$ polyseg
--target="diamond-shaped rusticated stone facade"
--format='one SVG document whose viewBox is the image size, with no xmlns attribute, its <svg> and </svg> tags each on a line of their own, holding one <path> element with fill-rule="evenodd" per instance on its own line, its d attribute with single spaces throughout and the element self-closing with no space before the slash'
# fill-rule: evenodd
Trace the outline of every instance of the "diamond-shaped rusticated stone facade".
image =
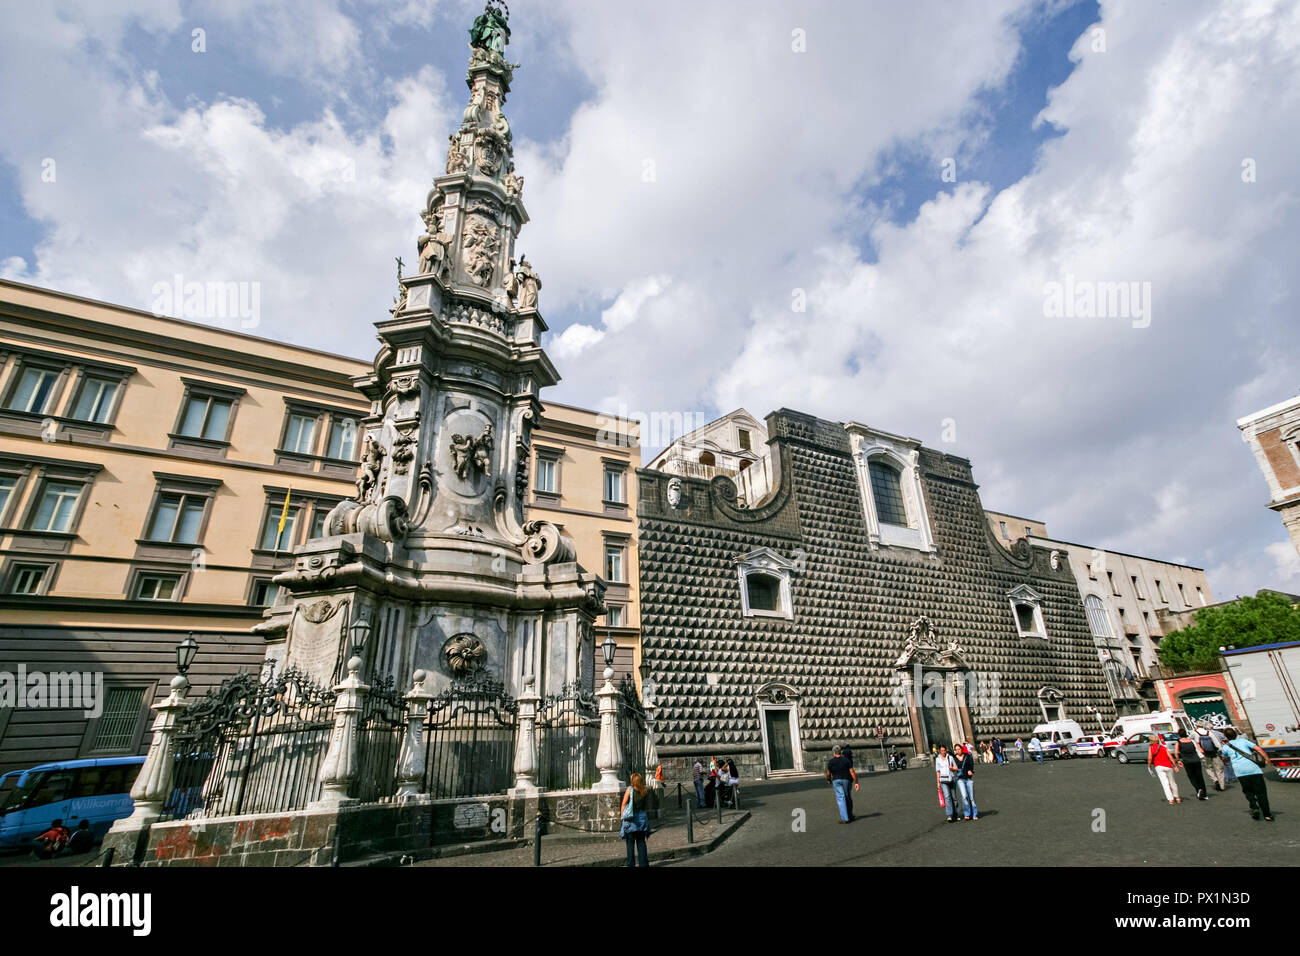
<svg viewBox="0 0 1300 956">
<path fill-rule="evenodd" d="M 968 706 L 975 737 L 1024 735 L 1044 719 L 1038 695 L 1045 686 L 1061 691 L 1065 716 L 1085 722 L 1087 705 L 1113 713 L 1074 577 L 1065 559 L 1053 571 L 1049 553 L 1021 541 L 1009 552 L 991 537 L 968 460 L 920 447 L 917 467 L 935 551 L 871 544 L 846 426 L 783 410 L 767 417 L 772 452 L 780 466 L 780 484 L 768 499 L 752 510 L 736 507 L 734 484 L 726 477 L 705 481 L 640 470 L 639 539 L 643 656 L 656 683 L 657 737 L 664 757 L 733 753 L 745 769 L 763 770 L 763 737 L 756 694 L 769 683 L 788 685 L 797 697 L 797 731 L 807 766 L 835 743 L 867 744 L 879 724 L 893 743 L 909 745 L 914 737 L 896 665 L 913 621 L 926 615 L 944 645 L 954 640 L 985 691 Z M 759 548 L 770 548 L 789 561 L 792 618 L 745 616 L 738 573 L 740 559 Z M 1021 638 L 1007 592 L 1026 584 L 1040 595 L 1047 641 Z"/>
</svg>

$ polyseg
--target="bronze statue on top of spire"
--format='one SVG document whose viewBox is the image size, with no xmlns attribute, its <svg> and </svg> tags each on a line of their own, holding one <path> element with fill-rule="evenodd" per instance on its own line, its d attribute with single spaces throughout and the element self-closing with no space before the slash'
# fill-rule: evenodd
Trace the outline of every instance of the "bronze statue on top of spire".
<svg viewBox="0 0 1300 956">
<path fill-rule="evenodd" d="M 510 31 L 508 24 L 508 8 L 502 0 L 490 0 L 485 6 L 484 12 L 477 17 L 470 30 L 471 47 L 485 49 L 503 57 L 505 46 L 509 43 Z"/>
</svg>

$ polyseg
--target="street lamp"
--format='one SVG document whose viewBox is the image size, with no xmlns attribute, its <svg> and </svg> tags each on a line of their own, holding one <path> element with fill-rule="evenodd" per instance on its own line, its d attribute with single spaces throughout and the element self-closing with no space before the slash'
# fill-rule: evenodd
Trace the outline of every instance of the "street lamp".
<svg viewBox="0 0 1300 956">
<path fill-rule="evenodd" d="M 638 668 L 638 672 L 641 678 L 643 685 L 649 679 L 651 671 L 649 664 L 644 661 L 644 659 Z"/>
<path fill-rule="evenodd" d="M 184 675 L 188 672 L 197 653 L 199 646 L 191 630 L 185 640 L 179 643 L 176 650 L 177 656 L 177 670 L 179 674 Z"/>
<path fill-rule="evenodd" d="M 359 617 L 350 625 L 350 633 L 352 656 L 360 657 L 372 626 L 366 617 Z"/>
<path fill-rule="evenodd" d="M 612 672 L 613 665 L 617 648 L 617 644 L 612 634 L 608 634 L 602 644 L 602 649 L 606 670 Z M 612 673 L 606 675 L 606 677 L 612 677 Z"/>
</svg>

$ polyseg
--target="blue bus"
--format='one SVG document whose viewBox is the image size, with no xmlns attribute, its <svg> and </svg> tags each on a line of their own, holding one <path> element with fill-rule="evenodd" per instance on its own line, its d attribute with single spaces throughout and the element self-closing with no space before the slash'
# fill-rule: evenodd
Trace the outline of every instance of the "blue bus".
<svg viewBox="0 0 1300 956">
<path fill-rule="evenodd" d="M 134 805 L 129 792 L 137 777 L 145 758 L 139 755 L 54 762 L 0 776 L 0 790 L 13 775 L 18 777 L 15 787 L 0 806 L 0 849 L 29 849 L 33 838 L 47 830 L 55 819 L 61 819 L 69 829 L 75 829 L 80 820 L 87 819 L 97 841 L 102 839 L 114 821 L 130 815 Z"/>
</svg>

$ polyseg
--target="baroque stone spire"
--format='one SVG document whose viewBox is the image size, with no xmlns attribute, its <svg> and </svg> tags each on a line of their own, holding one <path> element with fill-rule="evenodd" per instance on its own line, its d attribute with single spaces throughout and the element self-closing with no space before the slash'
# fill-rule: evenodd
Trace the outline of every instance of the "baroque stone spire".
<svg viewBox="0 0 1300 956">
<path fill-rule="evenodd" d="M 522 177 L 515 173 L 510 125 L 502 111 L 516 65 L 504 57 L 510 33 L 504 2 L 490 0 L 470 31 L 469 99 L 460 124 L 450 135 L 445 171 L 436 177 L 424 203 L 415 274 L 400 275 L 397 300 L 375 327 L 382 344 L 371 371 L 353 380 L 372 405 L 362 424 L 357 494 L 330 511 L 322 538 L 308 542 L 295 558 L 295 570 L 277 578 L 299 607 L 325 593 L 348 593 L 355 610 L 403 621 L 394 660 L 451 680 L 442 650 L 451 636 L 483 647 L 483 669 L 518 691 L 532 675 L 547 694 L 583 677 L 582 665 L 594 654 L 593 619 L 603 608 L 604 582 L 577 566 L 572 540 L 553 524 L 524 521 L 532 429 L 542 410 L 538 392 L 560 379 L 539 341 L 547 327 L 537 307 L 540 279 L 522 256 L 515 262 L 515 239 L 528 218 L 522 202 Z M 287 628 L 285 657 L 304 666 L 317 653 L 333 658 L 323 635 L 310 638 L 317 651 L 303 650 L 308 618 L 277 608 L 261 631 L 269 636 Z"/>
</svg>

